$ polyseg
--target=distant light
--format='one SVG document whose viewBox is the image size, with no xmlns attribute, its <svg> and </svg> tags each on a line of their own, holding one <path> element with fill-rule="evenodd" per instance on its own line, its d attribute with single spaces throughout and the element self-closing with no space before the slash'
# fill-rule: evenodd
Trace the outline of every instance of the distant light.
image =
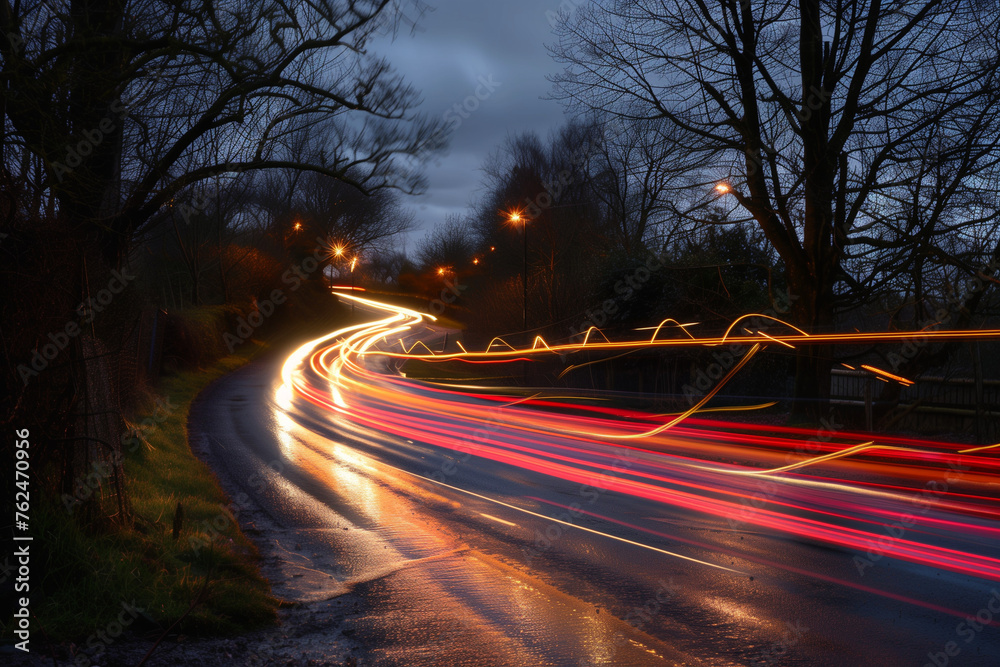
<svg viewBox="0 0 1000 667">
<path fill-rule="evenodd" d="M 438 268 L 437 274 L 438 273 L 439 275 L 443 275 L 445 271 L 444 268 Z"/>
<path fill-rule="evenodd" d="M 495 251 L 495 246 L 491 246 L 490 249 L 491 252 Z"/>
<path fill-rule="evenodd" d="M 333 248 L 333 252 L 336 257 L 342 257 L 344 254 L 345 249 L 342 245 L 338 245 Z"/>
<path fill-rule="evenodd" d="M 294 226 L 294 229 L 297 231 L 302 229 L 302 225 L 300 222 L 296 222 Z"/>
<path fill-rule="evenodd" d="M 357 255 L 352 259 L 350 267 L 351 272 L 353 272 L 358 259 Z"/>
<path fill-rule="evenodd" d="M 473 264 L 476 265 L 478 265 L 479 261 L 478 257 L 473 259 Z"/>
<path fill-rule="evenodd" d="M 715 186 L 715 190 L 721 194 L 726 194 L 730 192 L 731 188 L 728 183 L 719 183 Z"/>
</svg>

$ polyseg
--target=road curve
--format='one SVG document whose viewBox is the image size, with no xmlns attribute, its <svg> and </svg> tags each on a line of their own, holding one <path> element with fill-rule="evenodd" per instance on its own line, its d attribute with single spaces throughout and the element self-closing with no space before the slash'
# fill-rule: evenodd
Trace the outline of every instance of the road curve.
<svg viewBox="0 0 1000 667">
<path fill-rule="evenodd" d="M 835 454 L 865 442 L 860 433 L 821 438 L 793 429 L 745 429 L 698 415 L 660 431 L 673 417 L 647 415 L 576 397 L 537 396 L 529 401 L 479 389 L 425 384 L 396 375 L 404 351 L 440 350 L 447 332 L 412 312 L 361 301 L 377 321 L 307 345 L 283 363 L 257 363 L 218 381 L 198 398 L 189 425 L 193 444 L 219 475 L 229 494 L 265 516 L 268 530 L 295 536 L 285 571 L 274 584 L 278 596 L 306 602 L 353 596 L 358 600 L 330 641 L 349 635 L 360 647 L 361 665 L 1000 665 L 1000 534 L 996 450 L 965 453 L 955 444 L 885 438 L 846 457 Z"/>
</svg>

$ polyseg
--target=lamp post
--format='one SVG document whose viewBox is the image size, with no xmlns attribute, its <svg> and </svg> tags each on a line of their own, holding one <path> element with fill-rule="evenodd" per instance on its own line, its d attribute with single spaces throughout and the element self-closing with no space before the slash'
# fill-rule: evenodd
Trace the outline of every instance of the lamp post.
<svg viewBox="0 0 1000 667">
<path fill-rule="evenodd" d="M 354 291 L 355 285 L 355 278 L 354 271 L 356 264 L 358 260 L 357 254 L 352 260 L 350 265 L 351 281 L 351 286 L 352 296 Z M 355 302 L 352 298 L 352 314 L 355 309 Z"/>
<path fill-rule="evenodd" d="M 345 252 L 345 248 L 342 244 L 337 244 L 331 248 L 332 255 L 337 259 L 341 259 Z M 340 276 L 340 269 L 338 266 L 338 280 Z M 331 287 L 333 283 L 333 279 L 331 275 Z"/>
<path fill-rule="evenodd" d="M 527 331 L 527 220 L 523 218 L 519 212 L 510 213 L 509 221 L 513 224 L 521 223 L 523 234 L 523 262 L 522 273 L 523 295 L 522 324 L 523 331 Z"/>
</svg>

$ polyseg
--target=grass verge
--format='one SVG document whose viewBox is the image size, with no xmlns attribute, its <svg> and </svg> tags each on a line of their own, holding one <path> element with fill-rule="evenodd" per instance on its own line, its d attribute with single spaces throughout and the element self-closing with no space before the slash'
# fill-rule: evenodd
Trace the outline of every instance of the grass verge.
<svg viewBox="0 0 1000 667">
<path fill-rule="evenodd" d="M 180 621 L 174 630 L 188 634 L 229 634 L 273 623 L 278 603 L 269 593 L 269 585 L 257 569 L 258 554 L 224 506 L 229 502 L 211 471 L 193 455 L 187 441 L 186 423 L 192 401 L 207 384 L 247 363 L 259 347 L 220 359 L 206 369 L 185 371 L 164 379 L 158 389 L 159 397 L 137 421 L 146 425 L 141 443 L 125 455 L 124 466 L 128 496 L 132 505 L 134 520 L 111 530 L 87 531 L 73 516 L 66 503 L 41 505 L 36 513 L 37 540 L 46 550 L 39 588 L 46 594 L 31 606 L 41 637 L 80 641 L 110 634 L 119 626 L 152 633 Z M 177 504 L 183 507 L 183 522 L 178 540 L 172 537 Z M 131 607 L 142 609 L 141 613 L 130 614 Z"/>
</svg>

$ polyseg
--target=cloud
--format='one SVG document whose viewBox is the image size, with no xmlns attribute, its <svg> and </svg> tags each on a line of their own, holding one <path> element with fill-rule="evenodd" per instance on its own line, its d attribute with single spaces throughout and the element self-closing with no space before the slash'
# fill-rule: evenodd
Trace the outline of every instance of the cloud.
<svg viewBox="0 0 1000 667">
<path fill-rule="evenodd" d="M 482 162 L 508 134 L 534 130 L 544 137 L 564 121 L 562 106 L 553 101 L 540 99 L 551 90 L 546 77 L 559 67 L 549 56 L 544 45 L 554 39 L 545 12 L 558 8 L 558 2 L 539 3 L 531 0 L 496 1 L 439 0 L 414 34 L 407 33 L 373 44 L 373 50 L 383 56 L 423 94 L 422 111 L 438 118 L 475 94 L 485 76 L 501 83 L 485 99 L 465 106 L 474 108 L 453 132 L 449 155 L 428 169 L 428 193 L 406 201 L 414 211 L 419 229 L 411 234 L 410 246 L 449 213 L 462 213 L 480 186 Z"/>
</svg>

